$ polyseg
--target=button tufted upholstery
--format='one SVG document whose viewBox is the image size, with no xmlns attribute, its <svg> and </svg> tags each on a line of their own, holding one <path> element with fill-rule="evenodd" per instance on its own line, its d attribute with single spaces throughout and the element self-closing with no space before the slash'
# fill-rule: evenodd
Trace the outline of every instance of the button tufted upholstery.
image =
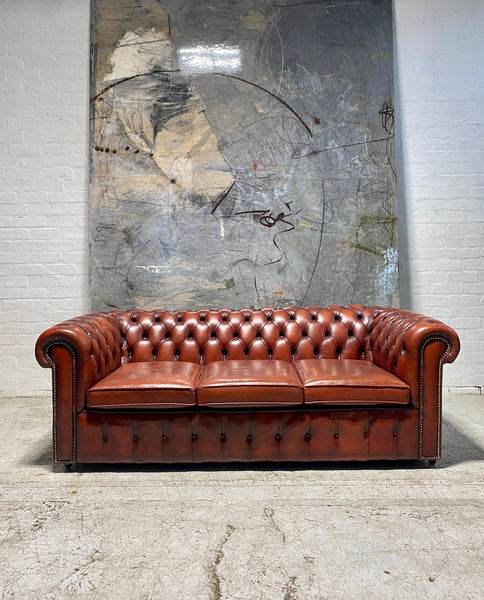
<svg viewBox="0 0 484 600">
<path fill-rule="evenodd" d="M 279 309 L 274 308 L 212 311 L 207 310 L 170 312 L 158 311 L 149 312 L 137 310 L 113 313 L 118 320 L 123 341 L 121 346 L 122 364 L 133 361 L 176 360 L 205 364 L 220 360 L 269 359 L 289 362 L 306 358 L 334 358 L 367 359 L 369 350 L 369 336 L 373 319 L 373 310 L 360 306 L 345 307 L 341 306 L 299 308 L 291 306 Z"/>
<path fill-rule="evenodd" d="M 370 458 L 425 458 L 432 460 L 440 457 L 442 365 L 455 359 L 460 349 L 457 334 L 438 320 L 395 308 L 332 305 L 327 307 L 295 307 L 229 310 L 139 310 L 100 312 L 72 319 L 46 330 L 36 342 L 37 362 L 53 370 L 54 454 L 56 462 L 163 462 L 221 460 L 366 460 Z"/>
</svg>

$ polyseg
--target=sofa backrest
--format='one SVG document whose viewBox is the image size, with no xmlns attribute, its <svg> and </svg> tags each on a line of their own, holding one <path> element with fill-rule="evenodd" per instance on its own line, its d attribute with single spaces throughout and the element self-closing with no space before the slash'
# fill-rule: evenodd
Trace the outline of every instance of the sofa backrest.
<svg viewBox="0 0 484 600">
<path fill-rule="evenodd" d="M 355 359 L 370 360 L 369 336 L 374 314 L 373 309 L 358 305 L 346 306 L 310 307 L 300 308 L 295 307 L 230 310 L 165 311 L 161 310 L 145 311 L 135 309 L 128 311 L 113 311 L 120 323 L 122 339 L 121 359 L 123 364 L 132 361 L 183 361 L 204 364 L 215 361 L 237 359 L 267 359 L 291 361 L 307 358 Z"/>
</svg>

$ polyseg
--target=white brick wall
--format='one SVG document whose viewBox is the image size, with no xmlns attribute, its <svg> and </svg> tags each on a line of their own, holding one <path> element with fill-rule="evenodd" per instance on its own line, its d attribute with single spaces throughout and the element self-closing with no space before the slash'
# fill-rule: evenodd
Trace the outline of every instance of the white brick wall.
<svg viewBox="0 0 484 600">
<path fill-rule="evenodd" d="M 394 0 L 397 102 L 400 135 L 397 141 L 399 182 L 401 306 L 442 319 L 458 331 L 462 344 L 461 355 L 454 364 L 445 367 L 444 387 L 480 390 L 484 385 L 484 134 L 483 126 L 484 100 L 483 42 L 484 4 L 481 0 L 425 0 Z"/>
<path fill-rule="evenodd" d="M 49 373 L 38 367 L 32 354 L 37 335 L 51 324 L 89 310 L 87 279 L 88 257 L 87 235 L 89 0 L 2 0 L 0 33 L 0 396 L 43 394 L 50 389 Z M 482 132 L 484 93 L 482 63 L 484 55 L 480 28 L 484 22 L 483 0 L 395 0 L 397 87 L 399 123 L 399 174 L 402 305 L 442 319 L 457 328 L 464 346 L 458 362 L 445 368 L 445 387 L 477 388 L 484 385 L 483 285 L 484 142 Z"/>
<path fill-rule="evenodd" d="M 50 373 L 38 367 L 33 354 L 34 343 L 39 333 L 55 322 L 89 310 L 87 279 L 88 252 L 87 239 L 89 35 L 89 0 L 2 0 L 0 24 L 0 305 L 0 396 L 48 393 L 50 386 Z"/>
</svg>

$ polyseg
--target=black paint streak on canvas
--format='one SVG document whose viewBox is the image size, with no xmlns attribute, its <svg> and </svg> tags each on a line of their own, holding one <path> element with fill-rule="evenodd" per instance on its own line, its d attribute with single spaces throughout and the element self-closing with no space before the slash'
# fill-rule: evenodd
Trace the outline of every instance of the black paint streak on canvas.
<svg viewBox="0 0 484 600">
<path fill-rule="evenodd" d="M 267 89 L 255 83 L 236 76 L 218 72 L 213 74 L 237 80 L 252 86 L 270 95 L 274 98 L 294 114 L 296 118 L 300 121 L 307 131 L 311 139 L 313 136 L 310 128 L 295 110 L 284 100 L 279 96 Z"/>
<path fill-rule="evenodd" d="M 156 69 L 149 72 L 135 75 L 121 79 L 109 85 L 104 88 L 98 93 L 90 99 L 90 105 L 98 99 L 102 98 L 103 94 L 109 90 L 121 84 L 131 80 L 143 77 L 151 76 L 155 74 L 159 74 L 174 73 L 180 72 L 179 69 L 170 70 L 160 69 Z"/>
</svg>

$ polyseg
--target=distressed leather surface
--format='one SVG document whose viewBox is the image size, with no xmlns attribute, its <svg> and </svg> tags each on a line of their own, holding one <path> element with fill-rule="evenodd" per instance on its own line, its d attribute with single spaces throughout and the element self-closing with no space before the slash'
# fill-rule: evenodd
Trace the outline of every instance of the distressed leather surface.
<svg viewBox="0 0 484 600">
<path fill-rule="evenodd" d="M 303 391 L 302 386 L 291 364 L 283 361 L 254 359 L 249 361 L 245 360 L 232 360 L 212 362 L 203 367 L 200 380 L 197 387 L 197 401 L 200 406 L 241 407 L 293 406 L 303 403 Z"/>
<path fill-rule="evenodd" d="M 393 375 L 369 362 L 349 359 L 345 360 L 303 359 L 294 363 L 294 368 L 304 388 L 304 403 L 309 404 L 320 404 L 368 406 L 398 404 L 409 404 L 410 400 L 409 386 Z"/>
<path fill-rule="evenodd" d="M 357 410 L 341 408 L 336 410 L 317 410 L 223 411 L 146 414 L 80 413 L 77 417 L 77 461 L 89 463 L 175 463 L 283 461 L 327 461 L 416 459 L 418 455 L 418 411 L 414 409 L 367 409 Z"/>
<path fill-rule="evenodd" d="M 442 365 L 455 359 L 459 351 L 459 339 L 452 329 L 439 321 L 407 311 L 391 308 L 337 305 L 325 307 L 296 307 L 230 310 L 165 311 L 161 310 L 145 311 L 138 309 L 91 314 L 75 318 L 50 328 L 38 338 L 35 355 L 40 365 L 53 369 L 54 432 L 54 453 L 57 461 L 76 462 L 86 453 L 85 441 L 93 436 L 98 423 L 86 411 L 87 391 L 121 366 L 140 362 L 153 363 L 157 362 L 190 363 L 203 366 L 217 361 L 250 360 L 281 361 L 291 364 L 306 359 L 325 359 L 367 361 L 395 376 L 409 386 L 411 405 L 408 417 L 406 408 L 382 408 L 378 415 L 392 415 L 391 419 L 409 419 L 416 431 L 407 438 L 419 440 L 414 458 L 440 458 Z M 378 428 L 375 424 L 372 448 L 381 448 L 371 454 L 376 459 L 393 453 L 394 441 L 385 434 L 378 443 Z M 111 415 L 114 430 L 125 431 L 129 423 L 146 423 L 125 415 Z M 245 426 L 255 419 L 266 419 L 268 414 L 249 408 L 243 416 Z M 165 416 L 149 417 L 148 422 L 178 423 L 178 416 Z M 365 412 L 355 411 L 352 418 L 363 428 Z M 111 448 L 109 460 L 120 461 L 122 450 Z M 332 414 L 348 417 L 348 413 L 342 408 Z M 363 456 L 365 452 L 359 446 L 354 455 Z M 190 422 L 203 415 L 190 414 Z M 127 449 L 130 461 L 134 460 L 132 450 Z M 153 457 L 163 458 L 153 449 Z M 297 451 L 292 458 L 300 460 Z M 97 458 L 104 461 L 102 452 Z M 300 453 L 306 446 L 298 446 Z M 303 416 L 297 411 L 297 420 Z"/>
<path fill-rule="evenodd" d="M 156 408 L 165 410 L 196 405 L 196 389 L 200 374 L 200 366 L 192 363 L 172 362 L 131 363 L 123 365 L 92 387 L 87 392 L 87 408 L 124 409 L 131 409 Z"/>
</svg>

